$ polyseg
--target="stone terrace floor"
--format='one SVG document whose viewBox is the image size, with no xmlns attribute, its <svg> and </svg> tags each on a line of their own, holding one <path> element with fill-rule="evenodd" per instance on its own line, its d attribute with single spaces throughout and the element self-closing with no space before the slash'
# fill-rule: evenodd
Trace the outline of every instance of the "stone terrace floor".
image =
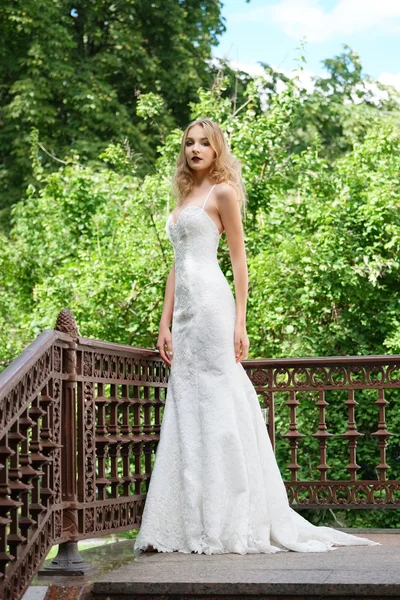
<svg viewBox="0 0 400 600">
<path fill-rule="evenodd" d="M 85 594 L 73 596 L 81 598 L 91 596 L 96 600 L 121 600 L 125 598 L 180 599 L 205 597 L 209 600 L 222 597 L 250 596 L 254 599 L 284 599 L 327 598 L 333 599 L 370 598 L 400 598 L 400 533 L 358 533 L 352 530 L 356 534 L 381 542 L 381 546 L 341 547 L 334 551 L 325 553 L 306 553 L 284 552 L 273 554 L 261 554 L 241 555 L 236 554 L 208 555 L 173 553 L 144 553 L 136 560 L 132 560 L 133 540 L 127 540 L 81 552 L 86 561 L 98 567 L 98 574 L 81 577 L 52 578 L 38 577 L 34 582 L 43 592 L 42 599 L 55 598 L 54 584 L 66 588 L 73 585 L 75 589 L 85 589 Z M 23 600 L 39 596 L 29 596 L 35 591 L 31 586 Z"/>
</svg>

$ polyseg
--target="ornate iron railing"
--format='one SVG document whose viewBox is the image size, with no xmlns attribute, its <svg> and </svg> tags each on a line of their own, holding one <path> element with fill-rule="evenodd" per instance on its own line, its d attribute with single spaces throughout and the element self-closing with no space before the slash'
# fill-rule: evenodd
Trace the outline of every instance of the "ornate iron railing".
<svg viewBox="0 0 400 600">
<path fill-rule="evenodd" d="M 392 410 L 398 411 L 400 407 L 400 355 L 382 355 L 378 356 L 353 356 L 314 358 L 293 358 L 246 361 L 244 366 L 268 414 L 268 431 L 274 448 L 277 431 L 277 420 L 275 415 L 278 405 L 282 416 L 282 410 L 287 405 L 289 414 L 279 428 L 288 432 L 279 434 L 281 438 L 288 440 L 290 461 L 286 467 L 290 475 L 290 481 L 285 481 L 290 503 L 294 509 L 317 508 L 400 509 L 400 479 L 388 480 L 387 475 L 390 468 L 386 459 L 388 441 L 393 434 L 387 430 L 386 411 L 389 403 L 385 396 L 390 391 L 392 398 Z M 311 403 L 311 410 L 316 418 L 315 429 L 307 435 L 318 443 L 313 456 L 321 461 L 314 467 L 313 472 L 318 471 L 318 479 L 298 477 L 301 466 L 298 461 L 299 442 L 307 436 L 299 430 L 297 412 L 308 398 Z M 329 468 L 327 457 L 328 440 L 337 438 L 347 442 L 349 463 L 340 471 L 346 473 L 345 479 L 334 472 L 328 479 Z M 367 465 L 368 479 L 356 476 L 361 467 L 357 463 L 357 443 L 364 437 L 370 441 L 370 451 L 375 451 L 377 458 L 376 463 Z M 328 431 L 326 416 L 330 404 L 343 407 L 347 413 L 340 418 L 339 428 L 347 422 L 345 431 L 334 434 Z M 358 430 L 356 420 L 357 394 L 363 403 L 359 410 L 369 409 L 367 433 Z M 395 461 L 400 463 L 400 446 L 397 440 Z M 302 419 L 303 427 L 310 415 L 310 410 Z M 281 470 L 286 465 L 280 464 Z"/>
<path fill-rule="evenodd" d="M 52 563 L 53 573 L 85 571 L 75 548 L 78 540 L 112 532 L 139 528 L 160 431 L 168 381 L 168 368 L 155 350 L 102 342 L 81 337 L 70 310 L 60 312 L 55 330 L 43 332 L 0 376 L 0 597 L 9 600 L 21 597 L 52 545 L 60 544 L 59 556 Z M 400 389 L 400 356 L 347 357 L 247 360 L 243 364 L 259 396 L 272 444 L 288 440 L 290 481 L 285 482 L 293 508 L 343 507 L 400 508 L 400 481 L 387 479 L 386 449 L 390 434 L 387 430 L 385 412 L 388 403 L 385 391 Z M 357 443 L 363 434 L 356 429 L 356 394 L 363 390 L 373 390 L 375 394 L 376 428 L 372 435 L 377 441 L 376 477 L 369 480 L 357 479 Z M 327 427 L 327 395 L 346 394 L 347 430 L 338 435 L 348 443 L 347 478 L 328 477 L 327 449 L 332 436 Z M 316 431 L 308 436 L 317 440 L 319 449 L 318 480 L 302 480 L 298 454 L 300 440 L 308 438 L 299 430 L 297 412 L 311 397 L 313 410 L 319 415 Z"/>
</svg>

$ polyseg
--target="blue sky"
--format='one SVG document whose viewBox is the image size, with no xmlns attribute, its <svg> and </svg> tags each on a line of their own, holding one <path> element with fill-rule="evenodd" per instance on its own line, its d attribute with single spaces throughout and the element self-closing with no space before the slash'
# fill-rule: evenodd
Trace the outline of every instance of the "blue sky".
<svg viewBox="0 0 400 600">
<path fill-rule="evenodd" d="M 222 11 L 227 30 L 220 38 L 220 45 L 213 50 L 213 56 L 227 57 L 231 63 L 251 72 L 257 72 L 257 61 L 263 61 L 282 71 L 289 72 L 296 67 L 297 48 L 301 39 L 306 35 L 306 70 L 313 74 L 323 74 L 322 60 L 336 55 L 344 51 L 343 44 L 347 44 L 359 53 L 364 72 L 386 83 L 400 86 L 400 0 L 252 0 L 248 3 L 244 0 L 224 0 Z"/>
</svg>

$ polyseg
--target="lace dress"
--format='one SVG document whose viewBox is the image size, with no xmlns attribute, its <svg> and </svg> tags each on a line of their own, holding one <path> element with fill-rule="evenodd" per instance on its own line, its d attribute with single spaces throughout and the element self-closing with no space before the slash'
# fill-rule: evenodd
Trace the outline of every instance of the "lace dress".
<svg viewBox="0 0 400 600">
<path fill-rule="evenodd" d="M 174 248 L 176 276 L 172 328 L 173 356 L 159 441 L 139 531 L 134 548 L 136 557 L 150 545 L 161 552 L 234 553 L 272 553 L 281 550 L 304 552 L 320 552 L 334 549 L 332 545 L 375 545 L 375 542 L 329 528 L 313 526 L 289 506 L 286 490 L 273 451 L 256 392 L 241 363 L 235 361 L 233 337 L 235 324 L 235 299 L 217 260 L 217 252 L 221 233 L 204 208 L 213 187 L 202 205 L 188 205 L 181 211 L 175 224 L 170 214 L 166 224 L 167 235 Z"/>
</svg>

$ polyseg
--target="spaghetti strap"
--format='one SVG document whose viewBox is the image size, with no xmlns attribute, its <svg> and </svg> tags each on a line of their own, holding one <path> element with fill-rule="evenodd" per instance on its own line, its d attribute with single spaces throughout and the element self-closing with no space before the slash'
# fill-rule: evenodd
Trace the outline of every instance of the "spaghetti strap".
<svg viewBox="0 0 400 600">
<path fill-rule="evenodd" d="M 214 184 L 208 194 L 203 204 L 202 209 L 204 210 L 205 205 L 210 195 L 216 184 Z"/>
</svg>

